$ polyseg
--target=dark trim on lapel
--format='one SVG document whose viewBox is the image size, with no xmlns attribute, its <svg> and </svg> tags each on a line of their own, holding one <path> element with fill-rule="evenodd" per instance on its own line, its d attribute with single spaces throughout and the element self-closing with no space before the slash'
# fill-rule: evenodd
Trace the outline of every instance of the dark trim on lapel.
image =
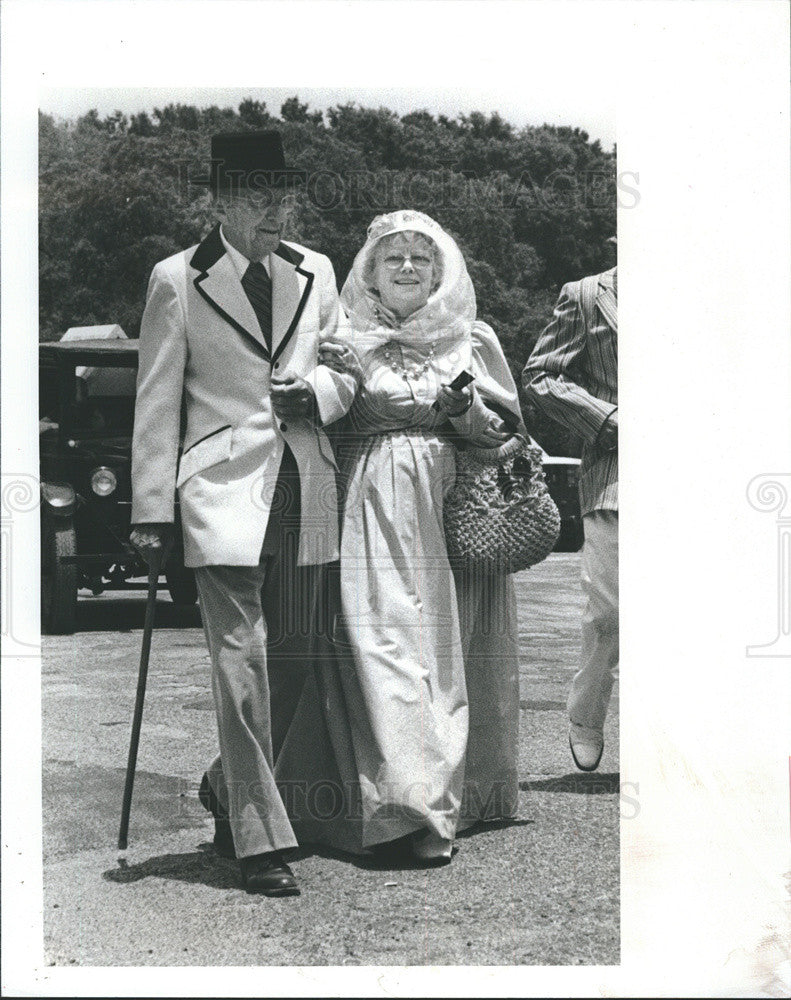
<svg viewBox="0 0 791 1000">
<path fill-rule="evenodd" d="M 220 223 L 217 223 L 197 248 L 190 261 L 190 266 L 201 272 L 208 271 L 225 253 L 225 249 L 220 232 Z"/>
<path fill-rule="evenodd" d="M 293 265 L 297 273 L 306 278 L 306 283 L 299 303 L 286 332 L 280 341 L 272 357 L 273 364 L 279 359 L 293 335 L 303 312 L 314 282 L 315 277 L 314 273 L 303 269 L 300 266 L 304 259 L 304 255 L 281 242 L 275 252 L 279 256 Z"/>
<path fill-rule="evenodd" d="M 190 261 L 190 266 L 201 272 L 193 280 L 193 285 L 204 300 L 231 326 L 248 340 L 265 360 L 271 361 L 270 351 L 250 332 L 224 310 L 218 304 L 200 284 L 208 277 L 208 270 L 217 263 L 226 253 L 220 233 L 220 225 L 218 222 L 197 248 Z"/>
</svg>

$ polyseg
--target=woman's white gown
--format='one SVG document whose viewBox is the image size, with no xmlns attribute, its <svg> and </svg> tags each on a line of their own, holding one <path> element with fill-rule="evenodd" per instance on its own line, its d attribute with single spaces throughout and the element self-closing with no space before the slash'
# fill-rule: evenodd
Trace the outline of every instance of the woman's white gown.
<svg viewBox="0 0 791 1000">
<path fill-rule="evenodd" d="M 439 388 L 432 369 L 421 370 L 422 355 L 407 347 L 390 345 L 388 360 L 382 347 L 372 357 L 345 428 L 336 438 L 336 452 L 346 489 L 341 533 L 340 608 L 334 622 L 334 649 L 324 645 L 275 769 L 299 841 L 323 842 L 352 852 L 427 827 L 446 839 L 476 820 L 515 816 L 517 807 L 518 663 L 515 607 L 511 577 L 452 572 L 447 557 L 443 526 L 443 500 L 455 478 L 455 447 L 436 431 L 443 418 L 431 407 Z"/>
<path fill-rule="evenodd" d="M 443 527 L 443 499 L 456 477 L 454 444 L 435 433 L 441 416 L 432 408 L 437 386 L 430 370 L 407 380 L 401 375 L 401 364 L 413 373 L 421 361 L 407 348 L 393 347 L 400 369 L 394 371 L 380 350 L 382 364 L 373 364 L 354 404 L 350 424 L 362 439 L 339 458 L 347 479 L 341 541 L 341 599 L 348 654 L 361 690 L 366 712 L 354 713 L 351 720 L 360 779 L 365 844 L 385 841 L 425 826 L 444 838 L 454 837 L 461 805 L 468 726 L 468 714 L 463 653 L 454 580 L 447 557 Z"/>
</svg>

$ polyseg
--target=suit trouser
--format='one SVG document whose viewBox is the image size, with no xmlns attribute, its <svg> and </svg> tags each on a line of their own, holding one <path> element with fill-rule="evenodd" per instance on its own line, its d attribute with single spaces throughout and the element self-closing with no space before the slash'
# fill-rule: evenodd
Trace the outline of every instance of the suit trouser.
<svg viewBox="0 0 791 1000">
<path fill-rule="evenodd" d="M 581 581 L 587 600 L 582 619 L 582 639 L 581 666 L 573 680 L 568 702 L 569 717 L 572 722 L 600 732 L 603 727 L 614 682 L 618 678 L 619 658 L 618 551 L 618 512 L 613 510 L 597 510 L 584 516 L 584 542 L 582 554 Z"/>
<path fill-rule="evenodd" d="M 212 663 L 212 684 L 218 723 L 220 754 L 208 768 L 210 785 L 229 814 L 237 858 L 296 846 L 296 839 L 274 779 L 273 768 L 297 706 L 314 652 L 322 566 L 297 567 L 299 535 L 299 480 L 292 454 L 285 453 L 275 494 L 283 496 L 272 514 L 257 567 L 209 566 L 195 569 L 204 627 Z"/>
</svg>

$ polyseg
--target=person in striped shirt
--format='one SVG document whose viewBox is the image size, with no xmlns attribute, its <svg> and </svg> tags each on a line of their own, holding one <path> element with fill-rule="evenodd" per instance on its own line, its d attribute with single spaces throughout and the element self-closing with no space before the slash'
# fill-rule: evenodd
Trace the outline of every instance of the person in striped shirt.
<svg viewBox="0 0 791 1000">
<path fill-rule="evenodd" d="M 583 589 L 587 599 L 583 614 L 581 662 L 572 684 L 568 702 L 570 748 L 577 768 L 592 772 L 599 766 L 604 746 L 603 729 L 613 684 L 619 673 L 618 566 L 617 268 L 567 284 L 561 291 L 552 319 L 540 336 L 522 374 L 526 396 L 548 415 L 584 439 L 580 473 L 580 498 L 584 530 L 581 575 Z"/>
</svg>

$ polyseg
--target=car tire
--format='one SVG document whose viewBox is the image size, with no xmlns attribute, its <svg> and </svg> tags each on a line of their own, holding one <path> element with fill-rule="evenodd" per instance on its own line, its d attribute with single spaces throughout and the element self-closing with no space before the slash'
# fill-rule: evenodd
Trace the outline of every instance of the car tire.
<svg viewBox="0 0 791 1000">
<path fill-rule="evenodd" d="M 77 565 L 62 562 L 63 557 L 76 555 L 76 533 L 71 518 L 56 518 L 45 511 L 42 520 L 41 545 L 41 605 L 42 633 L 51 635 L 74 634 L 76 623 L 78 578 Z"/>
<path fill-rule="evenodd" d="M 180 561 L 175 563 L 169 562 L 165 570 L 166 581 L 173 605 L 181 606 L 193 606 L 197 600 L 197 587 L 194 570 L 184 567 Z"/>
</svg>

